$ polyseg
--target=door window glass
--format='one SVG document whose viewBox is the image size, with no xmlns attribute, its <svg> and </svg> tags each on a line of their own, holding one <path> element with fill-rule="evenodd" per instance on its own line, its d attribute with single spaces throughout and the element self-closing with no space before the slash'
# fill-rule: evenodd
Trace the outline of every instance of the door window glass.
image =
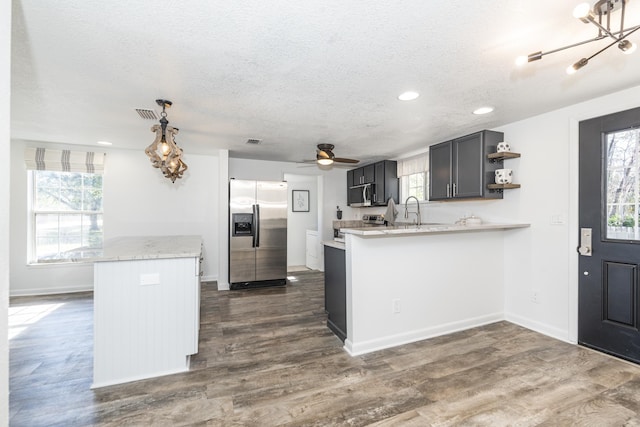
<svg viewBox="0 0 640 427">
<path fill-rule="evenodd" d="M 639 215 L 640 211 L 640 152 L 640 129 L 628 129 L 605 134 L 606 199 L 606 239 L 627 240 L 640 241 Z"/>
</svg>

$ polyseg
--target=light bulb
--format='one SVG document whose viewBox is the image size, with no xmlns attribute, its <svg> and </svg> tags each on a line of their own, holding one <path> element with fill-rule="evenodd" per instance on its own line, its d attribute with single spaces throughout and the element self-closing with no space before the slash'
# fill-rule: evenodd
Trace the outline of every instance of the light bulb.
<svg viewBox="0 0 640 427">
<path fill-rule="evenodd" d="M 317 163 L 324 166 L 330 165 L 334 162 L 333 159 L 327 158 L 317 159 Z"/>
<path fill-rule="evenodd" d="M 581 3 L 576 6 L 573 11 L 573 16 L 578 19 L 582 20 L 584 22 L 588 22 L 588 19 L 591 14 L 592 16 L 591 8 L 590 4 L 585 2 L 586 3 Z"/>
<path fill-rule="evenodd" d="M 624 54 L 629 54 L 633 53 L 637 49 L 637 45 L 633 43 L 628 40 L 622 40 L 618 45 L 619 49 L 621 49 Z"/>
<path fill-rule="evenodd" d="M 522 56 L 518 56 L 515 60 L 515 65 L 518 66 L 522 66 L 528 62 L 528 57 L 524 55 L 520 55 Z"/>
<path fill-rule="evenodd" d="M 166 156 L 170 150 L 169 144 L 165 141 L 164 140 L 161 144 L 161 151 L 164 156 Z"/>
<path fill-rule="evenodd" d="M 573 74 L 578 70 L 588 64 L 588 60 L 585 58 L 583 58 L 571 65 L 566 69 L 567 74 L 571 75 L 572 74 Z"/>
</svg>

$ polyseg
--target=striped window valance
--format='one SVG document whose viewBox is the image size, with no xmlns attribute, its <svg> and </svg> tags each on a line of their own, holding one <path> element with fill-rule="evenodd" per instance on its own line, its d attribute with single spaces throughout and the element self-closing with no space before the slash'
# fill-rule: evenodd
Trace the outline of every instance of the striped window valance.
<svg viewBox="0 0 640 427">
<path fill-rule="evenodd" d="M 429 161 L 428 152 L 420 155 L 397 161 L 397 170 L 398 176 L 406 176 L 418 173 L 425 172 L 428 170 Z"/>
<path fill-rule="evenodd" d="M 28 170 L 42 170 L 72 172 L 97 173 L 102 174 L 104 169 L 105 153 L 86 152 L 80 151 L 33 148 L 29 147 L 25 149 L 25 162 Z"/>
</svg>

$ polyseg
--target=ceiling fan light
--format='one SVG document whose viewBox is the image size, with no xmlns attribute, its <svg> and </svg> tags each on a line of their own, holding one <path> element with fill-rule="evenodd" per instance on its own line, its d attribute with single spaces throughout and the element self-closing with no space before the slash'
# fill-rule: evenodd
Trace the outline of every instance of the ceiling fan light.
<svg viewBox="0 0 640 427">
<path fill-rule="evenodd" d="M 330 158 L 319 158 L 321 159 L 317 159 L 317 163 L 321 165 L 326 166 L 333 164 L 334 160 Z"/>
<path fill-rule="evenodd" d="M 594 16 L 589 3 L 581 3 L 576 6 L 573 11 L 573 16 L 578 19 L 585 23 L 589 23 L 592 18 L 593 20 Z"/>
<path fill-rule="evenodd" d="M 618 48 L 625 54 L 629 54 L 633 53 L 637 49 L 637 45 L 632 42 L 628 40 L 623 40 L 618 43 Z"/>
</svg>

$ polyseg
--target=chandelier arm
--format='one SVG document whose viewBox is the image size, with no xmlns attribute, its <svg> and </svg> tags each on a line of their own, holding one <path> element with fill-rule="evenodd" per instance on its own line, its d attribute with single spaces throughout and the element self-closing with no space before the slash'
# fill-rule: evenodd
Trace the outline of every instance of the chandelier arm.
<svg viewBox="0 0 640 427">
<path fill-rule="evenodd" d="M 545 56 L 554 53 L 596 41 L 601 40 L 607 36 L 602 35 L 586 40 L 569 45 L 554 49 L 544 52 L 538 53 L 539 57 Z M 612 34 L 620 34 L 619 38 L 615 38 L 618 42 L 623 40 L 629 35 L 640 28 L 640 24 L 636 26 L 630 27 L 614 33 Z M 627 35 L 623 33 L 628 32 Z"/>
<path fill-rule="evenodd" d="M 639 25 L 632 30 L 618 39 L 615 40 L 586 59 L 587 59 L 587 61 L 593 58 L 609 48 L 614 45 L 625 39 L 634 32 L 640 29 Z"/>
<path fill-rule="evenodd" d="M 539 55 L 543 56 L 558 52 L 575 47 L 585 44 L 600 40 L 605 37 L 603 36 L 599 36 L 597 37 L 579 42 L 573 44 L 550 50 L 546 52 L 543 52 Z"/>
<path fill-rule="evenodd" d="M 626 5 L 626 1 L 623 1 L 622 3 L 621 10 L 621 14 L 620 27 L 621 29 L 624 28 L 624 22 Z"/>
<path fill-rule="evenodd" d="M 589 18 L 589 21 L 598 27 L 601 33 L 603 33 L 617 41 L 619 41 L 622 39 L 618 39 L 610 30 L 599 23 L 592 18 Z"/>
</svg>

